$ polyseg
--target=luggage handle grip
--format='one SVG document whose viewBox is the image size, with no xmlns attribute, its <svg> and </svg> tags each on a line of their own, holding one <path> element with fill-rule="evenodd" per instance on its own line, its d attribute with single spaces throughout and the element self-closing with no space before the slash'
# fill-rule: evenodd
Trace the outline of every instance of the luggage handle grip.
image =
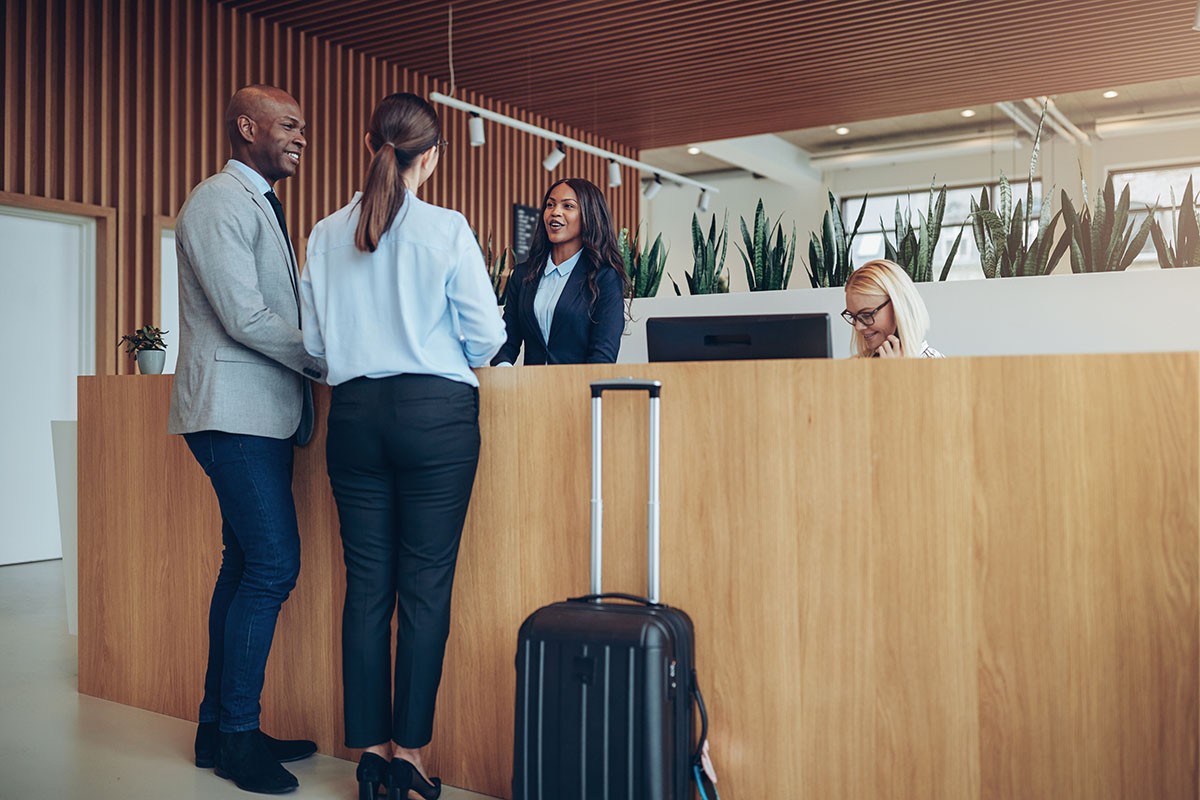
<svg viewBox="0 0 1200 800">
<path fill-rule="evenodd" d="M 592 397 L 599 398 L 606 391 L 647 391 L 651 397 L 658 398 L 661 394 L 661 382 L 656 380 L 640 380 L 629 377 L 607 380 L 595 381 L 590 384 Z"/>
<path fill-rule="evenodd" d="M 659 606 L 662 604 L 643 597 L 627 593 L 611 592 L 606 593 L 592 594 L 576 597 L 568 598 L 568 602 L 598 602 L 609 599 L 619 599 L 651 607 Z"/>
<path fill-rule="evenodd" d="M 602 538 L 603 516 L 602 483 L 602 395 L 605 390 L 624 391 L 645 391 L 649 393 L 649 450 L 647 526 L 647 598 L 652 603 L 658 603 L 660 595 L 659 461 L 660 457 L 659 426 L 659 405 L 661 401 L 661 382 L 656 380 L 641 380 L 631 377 L 591 382 L 592 406 L 591 546 L 591 562 L 590 595 L 602 595 Z"/>
</svg>

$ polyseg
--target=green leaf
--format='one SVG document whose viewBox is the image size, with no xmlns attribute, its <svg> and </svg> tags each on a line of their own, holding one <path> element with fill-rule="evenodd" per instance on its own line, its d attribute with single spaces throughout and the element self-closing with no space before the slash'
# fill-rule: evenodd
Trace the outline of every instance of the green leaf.
<svg viewBox="0 0 1200 800">
<path fill-rule="evenodd" d="M 1041 266 L 1042 274 L 1050 274 L 1057 265 L 1069 246 L 1071 245 L 1072 239 L 1069 230 L 1064 230 L 1063 234 L 1059 239 L 1050 256 Z M 1060 211 L 1055 216 L 1051 224 L 1051 239 L 1054 226 L 1062 212 Z"/>
<path fill-rule="evenodd" d="M 796 230 L 795 223 L 793 223 L 793 229 L 790 237 L 786 259 L 786 267 L 781 288 L 786 289 L 788 288 L 794 264 L 796 243 Z"/>
<path fill-rule="evenodd" d="M 946 281 L 948 276 L 965 230 L 965 226 L 960 226 L 958 234 L 953 244 L 946 260 L 942 271 L 939 277 L 939 281 Z"/>
<path fill-rule="evenodd" d="M 1118 269 L 1123 270 L 1128 267 L 1140 252 L 1146 241 L 1149 231 L 1150 225 L 1154 218 L 1153 210 L 1138 228 L 1138 233 L 1133 239 L 1119 265 Z"/>
<path fill-rule="evenodd" d="M 767 252 L 769 245 L 769 237 L 768 220 L 765 214 L 762 200 L 760 199 L 757 204 L 755 218 L 754 245 L 755 249 L 753 254 L 754 264 L 754 281 L 752 285 L 753 290 L 763 290 L 766 273 L 766 267 Z"/>
<path fill-rule="evenodd" d="M 1111 224 L 1108 231 L 1109 241 L 1103 243 L 1105 247 L 1103 258 L 1104 269 L 1108 271 L 1115 271 L 1122 255 L 1122 251 L 1119 247 L 1120 243 L 1119 237 L 1126 232 L 1126 225 L 1128 221 L 1130 201 L 1130 188 L 1128 183 L 1124 188 L 1112 218 Z"/>
<path fill-rule="evenodd" d="M 826 270 L 826 263 L 822 246 L 816 233 L 810 233 L 809 254 L 810 278 L 813 288 L 820 288 L 829 286 L 829 276 Z"/>
</svg>

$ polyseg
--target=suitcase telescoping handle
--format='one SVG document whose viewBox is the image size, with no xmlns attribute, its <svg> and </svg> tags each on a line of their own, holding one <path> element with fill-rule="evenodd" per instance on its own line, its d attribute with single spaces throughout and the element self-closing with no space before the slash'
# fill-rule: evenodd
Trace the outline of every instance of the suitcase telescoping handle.
<svg viewBox="0 0 1200 800">
<path fill-rule="evenodd" d="M 599 381 L 591 383 L 592 405 L 592 478 L 591 501 L 591 566 L 590 595 L 602 595 L 602 525 L 603 519 L 602 486 L 602 396 L 605 391 L 643 391 L 649 394 L 649 466 L 647 519 L 648 539 L 647 599 L 652 603 L 658 603 L 660 594 L 659 453 L 659 410 L 661 382 L 625 378 Z"/>
</svg>

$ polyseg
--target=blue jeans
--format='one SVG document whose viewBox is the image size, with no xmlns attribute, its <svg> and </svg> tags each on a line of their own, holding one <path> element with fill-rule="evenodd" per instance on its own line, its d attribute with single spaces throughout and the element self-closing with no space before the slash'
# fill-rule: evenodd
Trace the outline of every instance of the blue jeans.
<svg viewBox="0 0 1200 800">
<path fill-rule="evenodd" d="M 218 722 L 222 732 L 241 732 L 258 728 L 265 669 L 280 608 L 295 585 L 300 565 L 300 545 L 294 501 L 291 488 L 294 457 L 293 441 L 212 431 L 184 434 L 189 447 L 213 485 L 221 509 L 223 550 L 222 560 L 209 610 L 209 651 L 203 698 L 199 711 L 199 722 Z"/>
</svg>

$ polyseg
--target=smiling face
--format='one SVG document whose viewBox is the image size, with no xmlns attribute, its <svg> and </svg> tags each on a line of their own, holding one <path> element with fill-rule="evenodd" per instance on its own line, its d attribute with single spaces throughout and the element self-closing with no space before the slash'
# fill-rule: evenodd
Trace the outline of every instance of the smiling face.
<svg viewBox="0 0 1200 800">
<path fill-rule="evenodd" d="M 552 189 L 546 199 L 543 211 L 543 220 L 550 243 L 557 252 L 581 248 L 583 231 L 579 198 L 568 183 L 560 183 Z"/>
<path fill-rule="evenodd" d="M 231 104 L 231 141 L 234 157 L 255 169 L 271 184 L 296 174 L 307 141 L 304 135 L 306 124 L 298 104 L 289 94 L 273 87 L 252 87 L 238 92 Z"/>
<path fill-rule="evenodd" d="M 867 351 L 872 353 L 880 347 L 888 336 L 896 333 L 897 325 L 893 305 L 889 303 L 881 308 L 879 306 L 887 302 L 889 297 L 885 294 L 867 293 L 851 290 L 846 292 L 846 310 L 856 317 L 853 324 L 862 337 Z M 863 320 L 857 318 L 862 312 L 873 312 L 873 322 L 868 326 Z"/>
</svg>

